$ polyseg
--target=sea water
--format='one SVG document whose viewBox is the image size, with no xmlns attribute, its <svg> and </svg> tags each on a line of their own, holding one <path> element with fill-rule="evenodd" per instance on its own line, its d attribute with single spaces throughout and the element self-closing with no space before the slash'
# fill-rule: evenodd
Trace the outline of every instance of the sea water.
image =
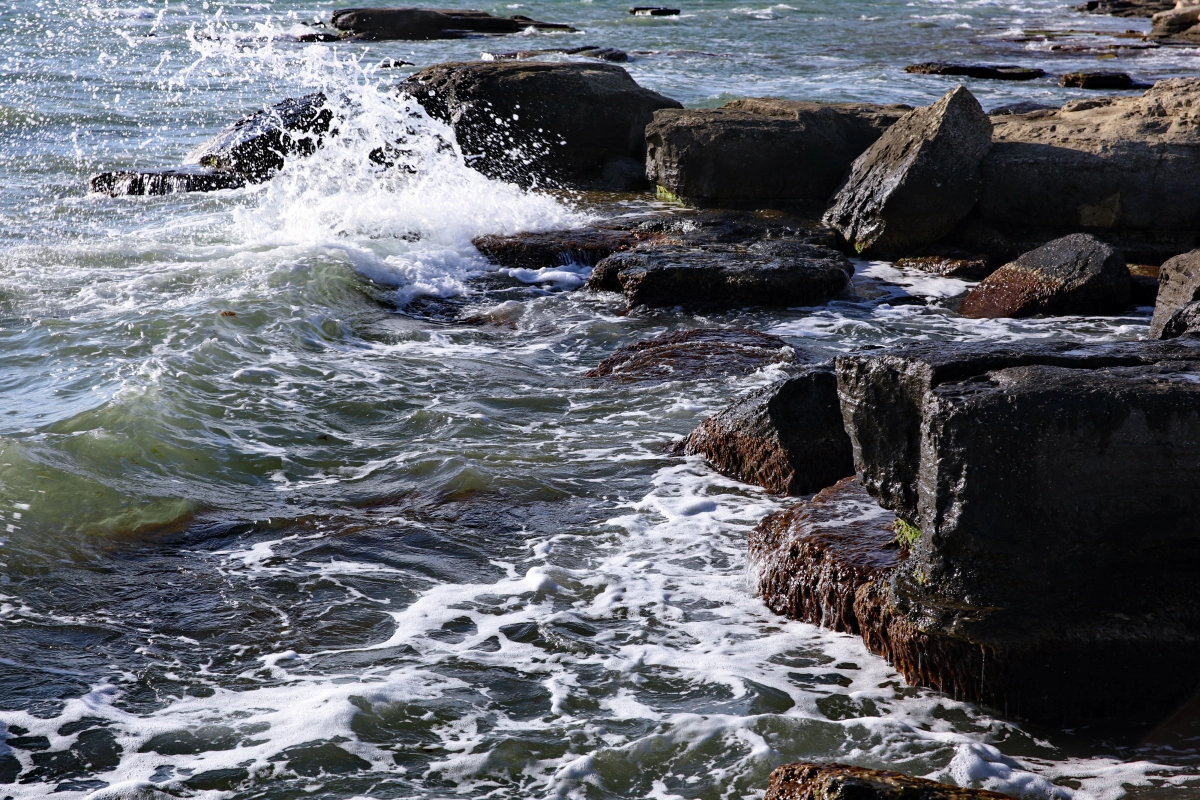
<svg viewBox="0 0 1200 800">
<path fill-rule="evenodd" d="M 633 18 L 616 2 L 547 0 L 476 7 L 576 25 L 582 31 L 436 42 L 299 44 L 335 8 L 330 2 L 78 2 L 11 0 L 0 11 L 0 724 L 0 797 L 238 797 L 739 798 L 760 796 L 771 768 L 795 759 L 846 761 L 1034 797 L 1187 796 L 1196 761 L 1190 740 L 1162 735 L 1138 748 L 1024 726 L 935 691 L 911 687 L 855 638 L 773 616 L 753 594 L 746 573 L 747 531 L 787 502 L 662 450 L 732 398 L 779 377 L 771 368 L 741 379 L 637 383 L 585 379 L 582 374 L 619 346 L 654 334 L 703 326 L 744 326 L 775 333 L 814 357 L 899 341 L 1131 340 L 1145 334 L 1148 309 L 1117 318 L 966 321 L 946 309 L 970 284 L 859 261 L 854 296 L 819 308 L 692 313 L 625 309 L 617 296 L 581 292 L 586 266 L 499 274 L 469 243 L 475 235 L 576 226 L 601 216 L 671 208 L 648 199 L 529 193 L 471 171 L 448 130 L 392 90 L 414 68 L 494 51 L 591 44 L 626 49 L 637 81 L 693 107 L 749 96 L 926 104 L 950 89 L 954 79 L 904 74 L 906 63 L 939 59 L 1043 66 L 1052 77 L 1024 84 L 966 81 L 987 108 L 1024 99 L 1058 104 L 1082 93 L 1058 88 L 1052 75 L 1081 68 L 1120 68 L 1143 80 L 1188 73 L 1195 50 L 1110 50 L 1148 22 L 1084 16 L 1048 0 L 684 1 L 679 18 Z M 197 144 L 243 114 L 319 89 L 339 113 L 339 135 L 313 157 L 293 160 L 267 184 L 218 193 L 113 199 L 86 194 L 87 176 L 103 169 L 175 167 Z M 366 154 L 403 139 L 400 168 L 383 169 Z"/>
</svg>

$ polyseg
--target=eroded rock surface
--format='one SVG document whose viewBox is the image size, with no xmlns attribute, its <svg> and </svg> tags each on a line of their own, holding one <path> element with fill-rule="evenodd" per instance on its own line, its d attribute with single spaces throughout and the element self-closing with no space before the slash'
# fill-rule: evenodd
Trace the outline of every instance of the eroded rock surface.
<svg viewBox="0 0 1200 800">
<path fill-rule="evenodd" d="M 782 339 L 755 330 L 705 328 L 665 334 L 622 347 L 586 373 L 585 377 L 608 377 L 627 380 L 681 380 L 746 375 L 773 364 L 792 365 L 799 363 L 796 351 Z"/>
<path fill-rule="evenodd" d="M 519 15 L 508 17 L 495 17 L 484 11 L 411 8 L 352 8 L 333 11 L 330 24 L 345 35 L 366 40 L 420 40 L 461 38 L 471 34 L 508 34 L 517 33 L 531 27 L 537 29 L 574 31 L 569 25 L 542 22 Z"/>
<path fill-rule="evenodd" d="M 947 256 L 920 256 L 899 259 L 895 262 L 896 266 L 902 268 L 917 269 L 934 275 L 969 280 L 982 280 L 994 271 L 986 258 L 957 257 Z"/>
<path fill-rule="evenodd" d="M 207 168 L 235 173 L 253 182 L 265 181 L 283 166 L 287 157 L 310 155 L 323 144 L 324 137 L 332 134 L 334 115 L 323 93 L 314 93 L 298 98 L 284 100 L 268 109 L 243 117 L 228 128 L 195 148 L 184 160 Z"/>
<path fill-rule="evenodd" d="M 1006 795 L 979 789 L 963 788 L 905 775 L 901 773 L 833 763 L 825 764 L 795 763 L 778 767 L 772 772 L 764 800 L 1010 800 Z"/>
<path fill-rule="evenodd" d="M 1196 300 L 1200 300 L 1200 249 L 1174 257 L 1165 262 L 1160 269 L 1159 286 L 1154 313 L 1150 324 L 1149 339 L 1171 338 L 1164 335 L 1168 322 L 1186 306 Z"/>
</svg>

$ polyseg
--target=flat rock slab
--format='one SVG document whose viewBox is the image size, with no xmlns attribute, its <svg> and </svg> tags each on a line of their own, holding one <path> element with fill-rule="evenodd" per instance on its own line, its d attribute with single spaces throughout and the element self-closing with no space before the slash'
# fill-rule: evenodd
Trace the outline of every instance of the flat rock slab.
<svg viewBox="0 0 1200 800">
<path fill-rule="evenodd" d="M 1044 70 L 1013 65 L 997 65 L 965 64 L 946 62 L 924 62 L 906 67 L 905 72 L 913 74 L 926 74 L 971 77 L 982 79 L 1021 81 L 1036 79 L 1046 75 Z"/>
<path fill-rule="evenodd" d="M 410 8 L 353 8 L 333 11 L 330 24 L 345 35 L 364 40 L 421 40 L 462 38 L 468 35 L 517 33 L 531 27 L 538 29 L 574 31 L 569 25 L 542 22 L 518 15 L 510 17 L 495 17 L 483 11 Z"/>
<path fill-rule="evenodd" d="M 604 61 L 616 63 L 628 62 L 630 58 L 626 52 L 613 48 L 608 48 L 596 46 L 584 46 L 573 48 L 547 48 L 531 50 L 509 51 L 485 51 L 480 54 L 480 58 L 485 61 L 504 60 L 523 60 L 551 54 L 579 55 Z"/>
<path fill-rule="evenodd" d="M 1148 338 L 1154 339 L 1171 338 L 1165 334 L 1169 321 L 1185 307 L 1194 301 L 1200 300 L 1200 250 L 1195 250 L 1167 260 L 1162 266 L 1159 275 L 1159 286 Z"/>
<path fill-rule="evenodd" d="M 767 516 L 749 535 L 749 560 L 757 591 L 772 612 L 833 630 L 856 634 L 861 630 L 853 609 L 856 594 L 861 587 L 891 573 L 908 554 L 899 544 L 895 528 L 896 516 L 880 507 L 855 478 L 849 477 L 819 492 L 811 501 L 802 501 L 788 509 Z"/>
<path fill-rule="evenodd" d="M 980 789 L 964 788 L 908 776 L 901 773 L 834 763 L 821 764 L 805 763 L 794 763 L 778 767 L 771 774 L 764 800 L 1011 800 L 1007 795 Z"/>
<path fill-rule="evenodd" d="M 1135 81 L 1128 73 L 1107 71 L 1086 71 L 1064 74 L 1059 79 L 1059 85 L 1065 88 L 1078 88 L 1100 90 L 1125 90 L 1139 88 L 1150 88 L 1151 84 Z"/>
<path fill-rule="evenodd" d="M 597 378 L 601 377 L 634 381 L 659 380 L 691 380 L 746 375 L 771 365 L 794 365 L 800 362 L 795 350 L 782 339 L 755 330 L 706 328 L 665 334 L 622 347 L 586 373 L 584 377 Z"/>
<path fill-rule="evenodd" d="M 484 256 L 503 267 L 535 270 L 570 264 L 594 265 L 611 254 L 634 246 L 647 238 L 646 234 L 627 229 L 582 228 L 569 230 L 518 234 L 509 236 L 491 235 L 477 237 L 471 241 Z"/>
<path fill-rule="evenodd" d="M 240 188 L 246 184 L 246 178 L 236 173 L 202 168 L 178 168 L 170 169 L 141 171 L 133 170 L 124 170 L 100 173 L 92 177 L 89 182 L 89 192 L 113 196 L 142 196 L 165 195 L 187 192 L 204 192 Z"/>
</svg>

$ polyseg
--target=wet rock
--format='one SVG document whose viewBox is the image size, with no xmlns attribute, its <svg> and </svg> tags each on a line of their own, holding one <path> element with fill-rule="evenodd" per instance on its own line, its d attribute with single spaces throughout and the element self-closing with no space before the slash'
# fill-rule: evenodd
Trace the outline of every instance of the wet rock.
<svg viewBox="0 0 1200 800">
<path fill-rule="evenodd" d="M 535 270 L 570 264 L 593 265 L 615 252 L 632 247 L 647 236 L 633 230 L 584 228 L 561 231 L 522 233 L 510 236 L 488 235 L 475 238 L 471 241 L 483 255 L 503 267 Z"/>
<path fill-rule="evenodd" d="M 718 109 L 665 110 L 657 112 L 646 130 L 648 145 L 646 172 L 650 180 L 673 197 L 695 206 L 822 208 L 840 183 L 851 163 L 910 108 L 864 104 L 827 104 L 761 99 L 734 101 Z"/>
<path fill-rule="evenodd" d="M 677 16 L 681 13 L 679 9 L 662 7 L 633 7 L 629 9 L 629 15 L 640 16 Z"/>
<path fill-rule="evenodd" d="M 850 442 L 845 432 L 838 402 L 836 377 L 830 365 L 807 367 L 794 376 L 754 392 L 706 420 L 673 449 L 675 453 L 704 456 L 721 474 L 763 487 L 776 494 L 805 494 L 825 488 L 854 472 Z"/>
<path fill-rule="evenodd" d="M 1030 80 L 1042 77 L 1046 74 L 1044 70 L 1010 65 L 963 64 L 947 62 L 924 62 L 906 67 L 905 72 L 913 74 L 922 74 L 960 76 L 985 79 L 1021 81 Z"/>
<path fill-rule="evenodd" d="M 588 286 L 593 289 L 603 289 L 619 284 L 629 306 L 713 308 L 747 306 L 806 306 L 822 304 L 842 293 L 848 286 L 853 267 L 842 253 L 824 247 L 786 240 L 768 240 L 747 245 L 716 244 L 698 248 L 680 245 L 652 245 L 613 254 L 597 264 Z"/>
<path fill-rule="evenodd" d="M 547 182 L 605 189 L 604 171 L 609 163 L 631 159 L 640 162 L 645 159 L 645 128 L 657 109 L 680 107 L 678 102 L 638 86 L 620 66 L 603 64 L 516 62 L 470 62 L 441 64 L 416 73 L 401 84 L 401 89 L 415 98 L 432 116 L 451 124 L 462 149 L 474 167 L 490 177 L 517 182 L 525 186 Z"/>
<path fill-rule="evenodd" d="M 989 116 L 1005 116 L 1020 115 L 1049 110 L 1056 110 L 1056 106 L 1028 101 L 1020 101 L 1018 102 L 1004 105 L 994 108 L 988 112 Z"/>
<path fill-rule="evenodd" d="M 1184 306 L 1173 314 L 1164 325 L 1160 338 L 1169 339 L 1189 335 L 1200 335 L 1200 301 L 1193 301 Z"/>
<path fill-rule="evenodd" d="M 994 271 L 986 258 L 935 256 L 901 258 L 894 263 L 898 268 L 917 269 L 937 276 L 955 278 L 966 280 L 982 280 Z"/>
<path fill-rule="evenodd" d="M 973 206 L 981 188 L 980 164 L 991 147 L 992 124 L 971 93 L 960 86 L 931 106 L 909 112 L 855 161 L 823 220 L 841 233 L 859 254 L 885 256 L 937 241 L 951 231 Z"/>
<path fill-rule="evenodd" d="M 1051 242 L 1022 256 L 994 272 L 968 294 L 959 308 L 961 315 L 972 318 L 1006 318 L 1039 315 L 1100 315 L 1121 313 L 1130 306 L 1129 273 L 1123 258 L 1117 251 L 1088 234 L 1075 234 Z"/>
<path fill-rule="evenodd" d="M 665 334 L 622 347 L 585 374 L 589 378 L 607 377 L 629 380 L 687 380 L 746 375 L 773 364 L 790 365 L 797 363 L 797 356 L 792 347 L 778 337 L 747 329 L 718 329 L 707 328 Z"/>
<path fill-rule="evenodd" d="M 629 55 L 623 51 L 612 48 L 606 48 L 595 46 L 584 46 L 575 48 L 547 48 L 532 50 L 510 51 L 485 51 L 480 54 L 481 60 L 488 61 L 521 60 L 535 58 L 542 55 L 557 54 L 579 55 L 609 62 L 626 62 L 630 60 Z"/>
<path fill-rule="evenodd" d="M 1174 0 L 1088 0 L 1081 5 L 1076 7 L 1076 10 L 1090 13 L 1105 14 L 1120 17 L 1150 17 L 1159 12 L 1173 8 L 1175 4 Z"/>
<path fill-rule="evenodd" d="M 1126 73 L 1111 71 L 1081 71 L 1062 75 L 1059 79 L 1059 85 L 1063 87 L 1103 90 L 1123 90 L 1137 88 L 1150 88 L 1149 84 L 1138 82 Z"/>
<path fill-rule="evenodd" d="M 406 66 L 413 66 L 413 63 L 404 60 L 396 59 L 383 59 L 378 66 L 382 69 L 387 69 L 400 68 Z"/>
<path fill-rule="evenodd" d="M 508 34 L 517 33 L 531 27 L 536 29 L 574 31 L 569 25 L 540 22 L 524 16 L 496 17 L 482 11 L 409 8 L 352 8 L 334 11 L 331 18 L 332 26 L 347 35 L 366 40 L 420 40 L 461 38 L 473 34 Z"/>
<path fill-rule="evenodd" d="M 1148 336 L 1152 339 L 1167 338 L 1163 334 L 1168 321 L 1190 303 L 1200 299 L 1200 249 L 1174 257 L 1165 262 L 1160 269 L 1158 294 Z"/>
<path fill-rule="evenodd" d="M 296 41 L 302 43 L 327 43 L 340 41 L 340 37 L 334 34 L 323 32 L 314 32 L 299 35 L 295 37 Z"/>
<path fill-rule="evenodd" d="M 896 534 L 896 516 L 878 506 L 854 477 L 848 477 L 821 491 L 811 499 L 765 517 L 749 536 L 749 563 L 756 589 L 772 612 L 841 632 L 859 634 L 859 625 L 853 609 L 858 588 L 888 575 L 907 554 Z"/>
<path fill-rule="evenodd" d="M 325 136 L 337 133 L 331 129 L 334 117 L 324 94 L 318 92 L 298 98 L 285 100 L 267 109 L 242 118 L 228 128 L 194 149 L 184 161 L 214 170 L 235 173 L 252 182 L 265 181 L 283 166 L 287 157 L 310 155 L 323 144 Z"/>
<path fill-rule="evenodd" d="M 240 188 L 246 184 L 246 178 L 234 172 L 201 168 L 176 168 L 150 171 L 125 170 L 99 173 L 89 180 L 89 192 L 113 196 L 138 196 L 165 195 L 186 192 L 201 192 Z"/>
<path fill-rule="evenodd" d="M 764 800 L 1008 800 L 1006 795 L 980 789 L 963 788 L 905 775 L 901 773 L 833 763 L 826 764 L 794 763 L 777 767 L 771 774 Z"/>
</svg>

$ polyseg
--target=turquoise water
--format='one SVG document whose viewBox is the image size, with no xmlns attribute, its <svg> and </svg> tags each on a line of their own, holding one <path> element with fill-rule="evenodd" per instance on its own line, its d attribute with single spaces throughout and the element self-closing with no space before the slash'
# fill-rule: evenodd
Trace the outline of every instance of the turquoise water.
<svg viewBox="0 0 1200 800">
<path fill-rule="evenodd" d="M 844 760 L 1038 797 L 1110 797 L 1156 790 L 1183 797 L 1194 762 L 1188 741 L 1168 737 L 1141 750 L 1024 728 L 932 691 L 911 689 L 852 638 L 770 616 L 746 586 L 745 534 L 782 501 L 662 453 L 662 447 L 734 397 L 777 376 L 640 385 L 587 380 L 582 374 L 617 347 L 644 336 L 702 325 L 743 325 L 773 332 L 820 356 L 902 339 L 1136 339 L 1148 317 L 1021 322 L 962 321 L 937 303 L 967 286 L 860 263 L 857 298 L 820 308 L 695 315 L 663 310 L 625 314 L 616 297 L 579 292 L 586 268 L 539 276 L 498 276 L 469 243 L 473 235 L 556 228 L 653 205 L 650 200 L 534 195 L 482 178 L 435 144 L 447 132 L 388 91 L 412 69 L 378 69 L 386 57 L 426 64 L 477 57 L 482 50 L 589 44 L 624 48 L 637 81 L 694 106 L 748 96 L 925 103 L 950 88 L 946 79 L 903 74 L 905 63 L 938 58 L 1029 64 L 1056 73 L 1085 67 L 1124 68 L 1142 79 L 1187 73 L 1194 50 L 1134 51 L 1113 60 L 1051 46 L 1130 41 L 1107 36 L 1146 22 L 1081 16 L 1051 2 L 686 3 L 680 19 L 634 19 L 612 2 L 535 2 L 481 7 L 577 25 L 583 32 L 447 42 L 299 44 L 291 38 L 335 7 L 328 3 L 71 3 L 19 0 L 0 10 L 0 688 L 0 797 L 237 797 L 754 798 L 774 765 L 799 758 Z M 177 166 L 194 146 L 247 111 L 318 88 L 333 97 L 348 121 L 335 143 L 258 187 L 209 195 L 111 199 L 86 195 L 86 177 L 105 168 Z M 1024 84 L 968 83 L 985 105 L 1077 97 L 1048 79 Z M 410 172 L 378 172 L 364 154 L 411 128 Z M 1091 30 L 1045 41 L 1009 41 L 1046 28 Z"/>
</svg>

